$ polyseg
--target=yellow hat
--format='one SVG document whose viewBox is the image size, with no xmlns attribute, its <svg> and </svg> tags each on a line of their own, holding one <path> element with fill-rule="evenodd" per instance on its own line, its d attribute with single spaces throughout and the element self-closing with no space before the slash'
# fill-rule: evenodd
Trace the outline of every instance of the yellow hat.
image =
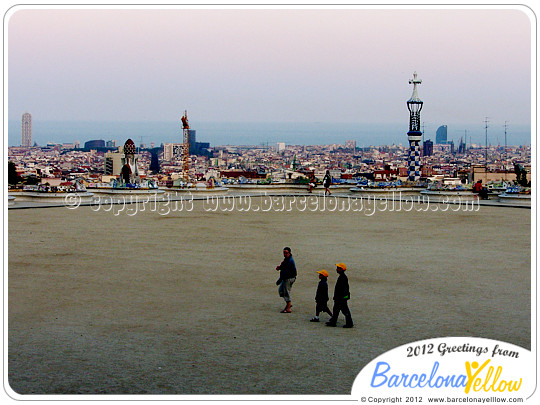
<svg viewBox="0 0 540 405">
<path fill-rule="evenodd" d="M 324 277 L 328 278 L 329 274 L 328 273 L 326 270 L 320 270 L 322 271 L 317 271 L 317 273 L 323 275 Z"/>
<path fill-rule="evenodd" d="M 341 270 L 347 270 L 347 268 L 345 264 L 341 262 L 342 263 L 338 263 L 337 262 L 336 267 L 343 269 Z"/>
</svg>

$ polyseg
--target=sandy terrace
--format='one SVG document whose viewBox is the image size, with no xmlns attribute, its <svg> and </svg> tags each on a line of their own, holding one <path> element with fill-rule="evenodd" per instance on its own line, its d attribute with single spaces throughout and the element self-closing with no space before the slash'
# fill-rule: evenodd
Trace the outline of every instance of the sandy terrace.
<svg viewBox="0 0 540 405">
<path fill-rule="evenodd" d="M 147 211 L 131 216 L 88 207 L 9 210 L 9 383 L 17 393 L 278 394 L 348 394 L 360 369 L 378 355 L 397 346 L 421 339 L 444 336 L 474 336 L 498 339 L 531 349 L 531 210 L 482 206 L 478 212 L 416 212 L 377 212 L 370 216 L 357 212 L 206 212 L 202 202 L 195 202 L 193 210 L 163 214 Z M 329 269 L 330 295 L 336 279 L 334 262 L 346 262 L 352 295 L 350 305 L 355 325 L 354 329 L 330 328 L 309 321 L 315 310 L 316 270 Z M 290 245 L 300 274 L 292 289 L 293 314 L 279 314 L 283 304 L 277 293 L 275 266 L 282 260 L 282 247 Z"/>
</svg>

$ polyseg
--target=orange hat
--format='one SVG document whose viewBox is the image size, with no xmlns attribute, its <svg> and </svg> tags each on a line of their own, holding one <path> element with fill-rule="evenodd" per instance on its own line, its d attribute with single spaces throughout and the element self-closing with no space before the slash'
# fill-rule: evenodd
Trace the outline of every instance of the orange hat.
<svg viewBox="0 0 540 405">
<path fill-rule="evenodd" d="M 345 264 L 341 262 L 342 263 L 338 263 L 337 262 L 336 267 L 340 268 L 345 271 L 346 269 L 347 271 L 347 268 Z"/>
<path fill-rule="evenodd" d="M 329 274 L 328 273 L 326 270 L 320 270 L 322 271 L 317 271 L 317 273 L 323 275 L 324 277 L 328 278 Z"/>
</svg>

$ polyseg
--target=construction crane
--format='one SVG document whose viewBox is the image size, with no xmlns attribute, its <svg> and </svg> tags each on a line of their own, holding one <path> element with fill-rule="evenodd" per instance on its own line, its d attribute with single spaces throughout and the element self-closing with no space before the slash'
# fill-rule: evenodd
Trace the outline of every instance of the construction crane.
<svg viewBox="0 0 540 405">
<path fill-rule="evenodd" d="M 181 118 L 183 134 L 183 177 L 185 182 L 188 183 L 189 181 L 189 125 L 187 117 L 187 110 L 185 110 L 185 114 Z"/>
<path fill-rule="evenodd" d="M 140 141 L 139 145 L 137 149 L 137 153 L 140 153 L 140 149 L 142 148 L 143 142 L 143 138 L 148 138 L 151 136 L 149 135 L 141 135 L 140 137 Z"/>
</svg>

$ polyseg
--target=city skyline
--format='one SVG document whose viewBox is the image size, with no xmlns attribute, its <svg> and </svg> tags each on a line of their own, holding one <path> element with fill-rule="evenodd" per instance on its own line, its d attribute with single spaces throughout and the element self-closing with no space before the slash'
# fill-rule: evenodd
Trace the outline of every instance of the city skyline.
<svg viewBox="0 0 540 405">
<path fill-rule="evenodd" d="M 407 100 L 410 95 L 409 80 L 415 70 L 423 80 L 421 95 L 425 103 L 423 118 L 432 127 L 451 123 L 465 129 L 466 123 L 480 122 L 487 116 L 495 123 L 509 121 L 511 126 L 531 125 L 531 24 L 527 8 L 483 9 L 460 8 L 434 9 L 284 9 L 154 9 L 52 10 L 15 7 L 8 14 L 9 120 L 17 120 L 24 111 L 31 111 L 37 121 L 174 121 L 185 108 L 200 122 L 269 122 L 404 123 L 402 142 L 406 142 Z"/>
<path fill-rule="evenodd" d="M 341 144 L 348 140 L 355 140 L 359 146 L 370 146 L 407 144 L 407 122 L 391 124 L 333 123 L 267 123 L 201 122 L 193 121 L 193 128 L 198 131 L 200 139 L 213 145 L 256 145 L 281 142 L 288 144 L 309 145 Z M 180 122 L 158 122 L 68 121 L 41 121 L 33 118 L 33 139 L 39 147 L 51 143 L 60 144 L 78 141 L 82 144 L 87 141 L 96 139 L 121 141 L 131 137 L 136 144 L 153 142 L 157 145 L 169 142 L 175 143 L 182 142 Z M 485 124 L 483 120 L 473 125 L 457 126 L 448 124 L 448 140 L 459 144 L 461 137 L 468 144 L 485 145 Z M 531 145 L 531 126 L 516 126 L 508 122 L 507 137 L 508 145 Z M 490 122 L 488 130 L 488 145 L 504 145 L 504 123 Z M 9 120 L 8 133 L 8 146 L 20 146 L 21 120 Z M 436 142 L 436 130 L 441 126 L 437 123 L 422 123 L 424 139 Z"/>
</svg>

